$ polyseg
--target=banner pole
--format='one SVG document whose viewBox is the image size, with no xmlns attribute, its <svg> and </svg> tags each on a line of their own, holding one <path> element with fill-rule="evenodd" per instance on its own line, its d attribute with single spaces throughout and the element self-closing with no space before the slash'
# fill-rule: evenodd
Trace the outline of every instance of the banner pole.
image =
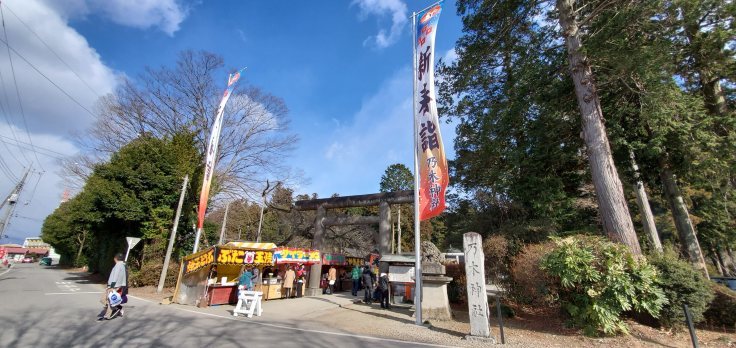
<svg viewBox="0 0 736 348">
<path fill-rule="evenodd" d="M 420 188 L 418 154 L 417 155 L 418 133 L 416 115 L 417 66 L 416 55 L 416 12 L 412 13 L 412 39 L 413 82 L 413 91 L 412 95 L 413 113 L 412 117 L 414 133 L 413 136 L 414 169 L 414 227 L 415 241 L 414 245 L 415 257 L 415 310 L 416 325 L 422 325 L 422 306 L 421 302 L 422 296 L 422 278 L 420 240 L 419 192 Z"/>
<path fill-rule="evenodd" d="M 195 236 L 195 240 L 193 248 L 193 254 L 197 252 L 198 250 L 199 242 L 202 230 L 202 228 L 197 228 Z"/>
</svg>

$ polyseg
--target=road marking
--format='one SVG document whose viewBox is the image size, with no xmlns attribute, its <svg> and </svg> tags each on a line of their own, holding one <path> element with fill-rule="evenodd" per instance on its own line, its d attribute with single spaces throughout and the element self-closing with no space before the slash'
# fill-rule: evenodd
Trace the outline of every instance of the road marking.
<svg viewBox="0 0 736 348">
<path fill-rule="evenodd" d="M 70 292 L 52 293 L 46 293 L 43 295 L 67 295 L 86 294 L 100 294 L 103 292 L 83 292 L 80 291 L 76 292 Z"/>
<path fill-rule="evenodd" d="M 344 333 L 307 329 L 293 327 L 282 325 L 251 321 L 246 321 L 238 319 L 234 317 L 202 312 L 178 307 L 171 307 L 173 309 L 192 313 L 225 319 L 247 324 L 251 324 L 282 329 L 305 332 L 338 336 L 351 337 L 368 340 L 381 341 L 404 344 L 411 344 L 432 347 L 454 347 L 452 346 L 448 346 L 435 344 L 415 342 L 367 336 Z M 129 295 L 127 296 L 129 297 L 156 304 L 156 302 Z"/>
<path fill-rule="evenodd" d="M 1 273 L 0 276 L 2 276 L 6 274 L 12 270 L 12 268 L 8 268 L 5 272 Z"/>
</svg>

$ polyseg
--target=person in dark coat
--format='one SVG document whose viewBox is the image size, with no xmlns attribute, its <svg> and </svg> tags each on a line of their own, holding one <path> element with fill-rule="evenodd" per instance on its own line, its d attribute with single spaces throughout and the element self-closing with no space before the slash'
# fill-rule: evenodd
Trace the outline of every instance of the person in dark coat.
<svg viewBox="0 0 736 348">
<path fill-rule="evenodd" d="M 390 309 L 389 298 L 389 282 L 388 277 L 386 273 L 382 273 L 378 281 L 378 287 L 380 291 L 381 296 L 380 297 L 381 308 L 386 309 Z"/>
<path fill-rule="evenodd" d="M 369 269 L 371 267 L 365 266 L 363 270 L 362 276 L 362 280 L 365 291 L 365 295 L 364 300 L 365 303 L 371 304 L 373 300 L 373 294 L 375 287 L 374 288 L 376 278 L 375 274 Z"/>
</svg>

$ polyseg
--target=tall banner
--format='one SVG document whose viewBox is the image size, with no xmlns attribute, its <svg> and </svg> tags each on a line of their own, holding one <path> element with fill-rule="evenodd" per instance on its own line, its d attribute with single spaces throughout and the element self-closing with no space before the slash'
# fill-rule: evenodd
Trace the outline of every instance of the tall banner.
<svg viewBox="0 0 736 348">
<path fill-rule="evenodd" d="M 214 122 L 207 150 L 205 168 L 198 210 L 198 229 L 202 229 L 209 196 L 210 187 L 215 166 L 223 118 L 224 108 L 234 88 L 235 84 L 240 78 L 241 70 L 228 76 L 228 84 L 218 108 Z"/>
<path fill-rule="evenodd" d="M 415 138 L 419 172 L 419 220 L 422 221 L 438 215 L 446 208 L 445 195 L 449 180 L 448 168 L 439 126 L 437 107 L 435 97 L 434 70 L 434 46 L 438 20 L 442 9 L 441 2 L 417 14 L 417 21 L 414 46 L 415 71 L 414 76 L 414 104 Z"/>
</svg>

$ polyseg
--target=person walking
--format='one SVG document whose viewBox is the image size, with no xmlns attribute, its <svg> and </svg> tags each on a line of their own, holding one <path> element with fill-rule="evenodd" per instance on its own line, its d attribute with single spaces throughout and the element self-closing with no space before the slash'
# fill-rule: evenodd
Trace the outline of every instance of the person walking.
<svg viewBox="0 0 736 348">
<path fill-rule="evenodd" d="M 335 283 L 337 279 L 337 271 L 335 267 L 333 266 L 332 265 L 328 271 L 328 285 L 329 283 L 330 294 L 334 294 L 335 288 Z"/>
<path fill-rule="evenodd" d="M 283 286 L 286 291 L 286 298 L 290 298 L 293 297 L 292 290 L 294 286 L 294 282 L 296 277 L 295 271 L 293 270 L 291 266 L 290 265 L 284 275 L 284 282 Z"/>
<path fill-rule="evenodd" d="M 353 296 L 357 296 L 360 289 L 361 281 L 361 272 L 362 274 L 360 267 L 356 266 L 352 269 L 351 275 L 352 281 L 352 294 Z"/>
<path fill-rule="evenodd" d="M 124 312 L 122 304 L 127 302 L 127 270 L 125 264 L 123 255 L 118 252 L 113 259 L 115 264 L 109 276 L 106 290 L 103 295 L 104 298 L 105 308 L 98 316 L 98 320 L 112 319 L 117 316 L 123 316 Z M 113 306 L 108 300 L 109 294 L 112 292 L 117 292 L 122 299 L 122 302 Z"/>
<path fill-rule="evenodd" d="M 381 308 L 386 309 L 390 309 L 389 298 L 389 282 L 388 277 L 386 273 L 381 273 L 380 277 L 378 281 L 378 287 L 380 291 L 381 296 L 380 297 Z"/>
<path fill-rule="evenodd" d="M 375 274 L 371 271 L 369 266 L 365 266 L 363 270 L 362 276 L 362 280 L 365 292 L 364 295 L 364 302 L 368 304 L 372 304 L 373 300 L 373 296 L 375 280 Z"/>
</svg>

